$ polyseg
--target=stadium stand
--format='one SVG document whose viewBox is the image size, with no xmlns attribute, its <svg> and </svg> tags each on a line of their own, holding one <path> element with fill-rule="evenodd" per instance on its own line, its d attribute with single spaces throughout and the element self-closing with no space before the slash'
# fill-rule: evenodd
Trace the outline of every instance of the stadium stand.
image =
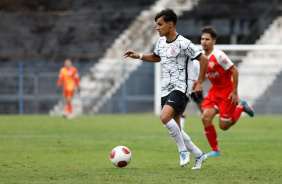
<svg viewBox="0 0 282 184">
<path fill-rule="evenodd" d="M 257 44 L 261 45 L 266 44 L 282 44 L 281 35 L 281 31 L 279 18 L 275 20 L 281 13 L 282 2 L 275 0 L 271 1 L 265 0 L 260 1 L 252 0 L 241 0 L 243 1 L 230 0 L 226 1 L 222 0 L 201 0 L 195 8 L 189 12 L 184 12 L 179 21 L 177 29 L 182 34 L 190 39 L 195 43 L 200 43 L 201 28 L 207 25 L 211 25 L 217 29 L 219 33 L 219 37 L 216 44 Z M 281 103 L 282 99 L 277 93 L 282 87 L 279 81 L 279 74 L 281 66 L 278 59 L 281 54 L 276 51 L 267 51 L 263 53 L 262 51 L 252 51 L 250 52 L 227 52 L 231 59 L 238 66 L 240 75 L 239 84 L 239 94 L 242 99 L 248 99 L 257 113 L 268 114 L 275 113 L 273 114 L 282 113 Z M 197 113 L 198 110 L 195 104 L 191 103 L 188 110 L 193 113 Z M 210 87 L 209 80 L 204 83 L 205 95 Z"/>
<path fill-rule="evenodd" d="M 130 74 L 141 65 L 142 61 L 138 60 L 133 61 L 124 59 L 123 54 L 125 51 L 131 49 L 141 53 L 148 53 L 157 40 L 158 39 L 158 35 L 155 30 L 155 22 L 146 20 L 154 20 L 155 14 L 161 10 L 171 5 L 177 13 L 180 14 L 185 10 L 191 10 L 197 1 L 187 0 L 185 1 L 181 0 L 173 1 L 173 2 L 166 0 L 159 0 L 148 10 L 143 10 L 131 26 L 120 35 L 118 39 L 116 39 L 112 46 L 107 50 L 105 54 L 94 67 L 91 68 L 91 74 L 82 78 L 81 83 L 81 93 L 73 100 L 76 114 L 79 114 L 83 112 L 92 114 L 94 113 L 98 113 L 100 108 L 105 104 L 120 87 L 124 81 L 128 79 Z M 52 115 L 59 115 L 63 113 L 62 108 L 64 102 L 59 102 L 50 113 Z M 92 100 L 88 100 L 90 96 Z"/>
<path fill-rule="evenodd" d="M 177 13 L 182 16 L 179 20 L 177 26 L 179 33 L 187 37 L 197 44 L 200 40 L 201 28 L 206 25 L 211 25 L 219 30 L 218 44 L 253 44 L 263 33 L 272 35 L 276 32 L 265 32 L 269 25 L 277 16 L 281 15 L 281 2 L 276 0 L 271 1 L 267 0 L 212 0 L 179 0 L 175 1 L 163 0 L 109 0 L 105 1 L 101 0 L 90 1 L 86 0 L 75 1 L 75 0 L 62 1 L 46 0 L 42 1 L 24 0 L 15 1 L 1 0 L 0 5 L 1 14 L 0 19 L 0 39 L 0 84 L 5 87 L 0 89 L 0 113 L 18 113 L 19 78 L 18 74 L 19 68 L 18 61 L 23 62 L 24 71 L 23 102 L 26 106 L 34 108 L 24 109 L 24 113 L 47 113 L 61 97 L 59 93 L 55 93 L 52 85 L 55 85 L 58 70 L 61 66 L 60 61 L 67 57 L 72 58 L 82 75 L 82 84 L 83 88 L 79 97 L 90 104 L 83 105 L 76 97 L 75 102 L 78 106 L 77 113 L 110 113 L 115 112 L 124 105 L 124 101 L 114 105 L 113 101 L 122 97 L 125 84 L 134 85 L 131 76 L 138 75 L 145 69 L 151 77 L 154 67 L 137 61 L 133 64 L 131 61 L 122 62 L 121 54 L 129 48 L 144 53 L 151 50 L 158 36 L 155 30 L 153 19 L 156 12 L 166 7 L 176 9 Z M 282 88 L 279 78 L 279 70 L 266 89 L 261 91 L 257 98 L 261 98 L 261 101 L 252 100 L 256 112 L 259 107 L 261 113 L 278 111 L 267 107 L 272 105 L 270 97 L 262 98 L 271 94 L 271 99 L 282 99 L 271 86 L 277 85 Z M 48 72 L 54 73 L 53 77 L 43 76 L 37 78 L 43 81 L 38 90 L 35 88 L 33 75 L 38 73 L 44 66 Z M 152 88 L 149 87 L 142 92 L 146 94 L 141 100 L 150 101 L 153 95 Z M 130 101 L 126 106 L 134 111 L 146 111 L 150 108 L 138 109 Z M 129 95 L 129 99 L 136 98 L 133 94 L 141 94 L 127 87 L 125 92 Z M 154 86 L 154 81 L 144 78 L 140 85 Z M 272 42 L 257 43 L 281 44 L 281 42 L 274 43 L 277 39 L 268 37 Z M 144 20 L 136 18 L 143 11 Z M 235 58 L 237 64 L 241 61 L 242 57 Z M 4 76 L 11 71 L 12 77 Z M 54 114 L 62 113 L 55 109 Z M 99 64 L 92 66 L 97 60 Z M 125 71 L 120 75 L 118 71 Z M 196 4 L 195 9 L 190 9 Z M 130 28 L 135 22 L 135 27 Z M 145 35 L 155 35 L 150 37 Z M 237 55 L 236 51 L 233 56 Z"/>
<path fill-rule="evenodd" d="M 24 79 L 23 93 L 24 113 L 48 113 L 61 96 L 56 92 L 56 84 L 59 68 L 62 67 L 62 62 L 67 56 L 73 60 L 81 75 L 89 73 L 90 64 L 93 66 L 117 37 L 135 18 L 143 9 L 148 9 L 155 0 L 140 0 L 136 1 L 124 0 L 112 0 L 104 1 L 100 0 L 90 1 L 86 0 L 74 1 L 56 1 L 50 0 L 38 1 L 28 0 L 12 1 L 4 0 L 0 2 L 1 17 L 0 15 L 0 36 L 1 40 L 0 47 L 0 53 L 1 71 L 0 82 L 4 88 L 0 88 L 1 97 L 0 113 L 17 113 L 19 110 L 18 104 L 19 98 L 19 82 L 18 76 L 19 62 L 23 62 L 23 81 Z M 44 68 L 44 72 L 53 73 L 53 76 L 38 76 L 38 74 Z M 40 80 L 39 90 L 35 91 L 35 79 Z M 13 77 L 9 80 L 4 74 L 13 72 Z M 31 79 L 33 74 L 34 72 L 36 76 L 34 80 Z M 48 93 L 51 98 L 45 98 Z M 83 69 L 87 68 L 87 72 Z"/>
<path fill-rule="evenodd" d="M 216 40 L 218 44 L 253 44 L 260 36 L 264 31 L 273 21 L 277 17 L 281 15 L 281 9 L 282 3 L 276 0 L 272 1 L 266 0 L 239 0 L 201 0 L 195 8 L 191 11 L 184 12 L 177 25 L 177 28 L 179 32 L 187 37 L 195 43 L 199 43 L 202 28 L 207 25 L 211 25 L 217 29 L 220 37 Z M 236 40 L 232 42 L 232 37 L 235 36 Z"/>
<path fill-rule="evenodd" d="M 239 93 L 242 99 L 249 99 L 250 103 L 258 113 L 265 113 L 282 114 L 282 100 L 280 90 L 281 92 L 281 81 L 282 65 L 281 61 L 282 53 L 278 51 L 250 51 L 247 55 L 242 61 L 239 65 L 238 68 L 240 75 L 239 79 L 240 83 L 239 88 Z M 261 45 L 266 44 L 275 45 L 282 44 L 282 38 L 281 34 L 282 28 L 282 17 L 278 17 L 270 26 L 260 38 L 255 43 Z"/>
<path fill-rule="evenodd" d="M 74 1 L 75 0 L 65 1 L 55 1 L 51 0 L 37 1 L 30 0 L 26 1 L 22 0 L 17 5 L 13 5 L 14 1 L 3 0 L 6 2 L 6 6 L 0 4 L 0 9 L 4 9 L 1 14 L 0 19 L 0 26 L 1 30 L 0 37 L 2 41 L 0 44 L 0 61 L 60 61 L 65 58 L 68 57 L 75 61 L 96 61 L 103 55 L 106 50 L 124 29 L 126 29 L 138 14 L 144 9 L 148 9 L 155 0 L 141 0 L 137 1 L 125 0 L 109 0 L 105 1 L 101 0 L 90 1 L 86 0 Z"/>
</svg>

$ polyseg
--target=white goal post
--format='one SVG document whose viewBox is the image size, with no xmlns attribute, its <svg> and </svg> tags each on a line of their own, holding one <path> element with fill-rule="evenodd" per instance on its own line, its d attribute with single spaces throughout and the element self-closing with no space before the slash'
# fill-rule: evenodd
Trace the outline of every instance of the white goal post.
<svg viewBox="0 0 282 184">
<path fill-rule="evenodd" d="M 218 44 L 214 46 L 220 50 L 227 51 L 282 51 L 282 45 L 241 45 L 237 44 L 231 45 L 222 45 Z M 154 108 L 154 113 L 157 115 L 159 115 L 161 111 L 161 64 L 159 63 L 155 63 L 155 89 Z M 202 46 L 200 45 L 195 45 L 201 50 L 202 50 Z"/>
</svg>

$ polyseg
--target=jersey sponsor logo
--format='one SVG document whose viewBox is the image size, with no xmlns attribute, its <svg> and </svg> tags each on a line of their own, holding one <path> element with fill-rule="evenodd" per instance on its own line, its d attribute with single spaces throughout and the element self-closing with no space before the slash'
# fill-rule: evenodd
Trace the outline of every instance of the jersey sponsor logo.
<svg viewBox="0 0 282 184">
<path fill-rule="evenodd" d="M 208 73 L 208 77 L 211 78 L 215 78 L 220 75 L 219 74 L 216 70 L 216 72 L 212 72 Z"/>
<path fill-rule="evenodd" d="M 223 116 L 228 117 L 230 115 L 224 114 L 223 115 Z"/>
<path fill-rule="evenodd" d="M 210 69 L 211 68 L 213 68 L 215 64 L 214 62 L 209 62 Z"/>
</svg>

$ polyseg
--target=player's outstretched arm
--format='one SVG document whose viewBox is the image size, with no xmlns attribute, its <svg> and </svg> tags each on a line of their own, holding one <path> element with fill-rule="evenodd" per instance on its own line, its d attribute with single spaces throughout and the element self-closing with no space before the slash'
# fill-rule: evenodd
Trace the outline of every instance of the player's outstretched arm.
<svg viewBox="0 0 282 184">
<path fill-rule="evenodd" d="M 143 54 L 145 55 L 136 53 L 133 51 L 127 51 L 124 53 L 124 57 L 126 58 L 129 57 L 135 59 L 139 59 L 149 62 L 160 62 L 161 59 L 154 54 L 153 53 L 147 54 Z"/>
</svg>

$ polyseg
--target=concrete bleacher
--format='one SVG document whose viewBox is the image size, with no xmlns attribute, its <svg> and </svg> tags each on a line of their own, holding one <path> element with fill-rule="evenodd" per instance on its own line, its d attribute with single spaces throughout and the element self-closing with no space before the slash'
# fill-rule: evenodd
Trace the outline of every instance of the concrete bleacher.
<svg viewBox="0 0 282 184">
<path fill-rule="evenodd" d="M 280 92 L 282 88 L 281 82 L 282 62 L 281 63 L 282 51 L 250 51 L 247 55 L 242 61 L 238 67 L 239 73 L 240 73 L 239 78 L 239 94 L 242 99 L 247 99 L 257 113 L 265 113 L 269 114 L 271 113 L 278 114 L 282 114 L 282 100 Z M 257 45 L 269 44 L 270 45 L 282 45 L 282 37 L 281 33 L 282 29 L 282 17 L 278 17 L 269 27 L 261 37 L 256 42 Z"/>
<path fill-rule="evenodd" d="M 147 48 L 150 44 L 153 46 L 156 38 L 152 39 L 146 35 L 152 35 L 152 32 L 147 31 L 151 29 L 145 27 L 148 25 L 144 25 L 146 31 L 140 30 L 140 27 L 135 26 L 131 29 L 126 30 L 114 43 L 107 51 L 102 59 L 101 58 L 99 64 L 92 68 L 93 74 L 96 70 L 96 73 L 84 79 L 85 85 L 87 82 L 87 90 L 82 91 L 81 96 L 92 96 L 93 100 L 85 103 L 76 99 L 77 106 L 82 106 L 83 110 L 77 110 L 77 112 L 83 112 L 81 111 L 92 113 L 102 112 L 111 102 L 107 102 L 108 99 L 113 98 L 113 94 L 120 90 L 123 81 L 130 75 L 130 71 L 137 69 L 141 62 L 134 60 L 134 64 L 126 62 L 126 66 L 129 71 L 123 76 L 118 74 L 110 76 L 106 76 L 103 71 L 117 72 L 122 70 L 123 64 L 119 63 L 122 59 L 120 57 L 124 51 L 128 49 L 127 45 L 134 41 L 134 46 L 144 45 L 144 39 L 149 41 L 145 42 Z M 221 39 L 222 43 L 230 43 L 230 36 L 232 33 L 236 33 L 238 37 L 238 42 L 240 38 L 248 37 L 253 34 L 252 29 L 251 22 L 257 22 L 259 17 L 252 13 L 259 7 L 261 9 L 269 5 L 269 1 L 263 1 L 262 3 L 255 6 L 251 10 L 246 10 L 244 15 L 240 11 L 241 4 L 236 1 L 232 1 L 228 7 L 224 6 L 220 8 L 224 13 L 225 8 L 233 9 L 235 3 L 239 14 L 235 14 L 229 15 L 232 17 L 239 23 L 232 26 L 227 29 L 220 29 L 232 23 L 229 21 L 224 22 L 222 18 L 226 18 L 219 13 L 215 16 L 208 17 L 197 27 L 201 26 L 200 30 L 205 25 L 205 21 L 217 25 L 221 26 L 218 30 L 227 32 L 220 32 L 219 33 L 229 37 L 226 39 Z M 190 25 L 183 26 L 181 23 L 185 23 L 185 16 L 192 14 L 186 12 L 184 15 L 184 19 L 180 19 L 179 27 L 181 32 L 179 33 L 188 37 L 192 35 L 196 32 L 196 28 L 194 32 L 185 30 Z M 267 19 L 264 24 L 261 25 L 255 33 L 258 36 L 276 15 L 277 11 L 273 11 L 271 15 Z M 142 48 L 130 46 L 132 49 L 138 52 L 144 52 Z M 142 32 L 142 36 L 143 40 L 136 39 L 138 34 L 138 32 Z M 250 6 L 256 4 L 256 1 L 244 2 Z M 143 17 L 148 16 L 146 20 L 150 19 L 148 13 L 149 12 L 143 12 Z M 108 67 L 110 64 L 114 64 L 115 68 L 114 71 Z M 141 23 L 139 23 L 137 18 L 137 24 L 149 23 L 147 21 L 143 22 L 141 18 Z M 246 18 L 245 22 L 240 22 L 240 18 L 245 19 Z M 198 31 L 194 36 L 200 35 L 200 31 Z M 189 27 L 196 27 L 198 26 L 194 24 Z M 134 32 L 134 36 L 128 36 L 133 32 Z M 200 1 L 204 7 L 203 3 L 208 1 Z M 219 1 L 216 3 L 222 3 L 225 1 Z M 248 40 L 248 44 L 253 40 Z M 192 11 L 193 16 L 196 13 Z M 242 93 L 242 97 L 244 98 L 244 93 Z M 100 87 L 102 90 L 97 91 Z M 226 1 L 224 5 L 228 5 Z M 91 79 L 99 79 L 94 81 Z M 132 37 L 135 39 L 131 41 Z M 213 17 L 216 20 L 212 20 Z M 103 73 L 99 74 L 99 71 Z M 107 85 L 108 81 L 110 85 Z M 216 5 L 211 6 L 215 7 Z"/>
<path fill-rule="evenodd" d="M 59 69 L 62 65 L 58 63 L 62 61 L 67 57 L 70 58 L 75 62 L 81 62 L 81 65 L 76 65 L 79 71 L 82 76 L 89 73 L 90 62 L 92 67 L 103 55 L 105 51 L 125 28 L 127 28 L 130 24 L 141 11 L 150 7 L 156 0 L 139 0 L 135 1 L 127 0 L 98 0 L 92 1 L 84 0 L 76 1 L 72 0 L 68 1 L 37 1 L 27 1 L 21 0 L 16 2 L 7 0 L 0 1 L 1 16 L 0 17 L 0 62 L 4 62 L 1 69 L 7 72 L 12 70 L 16 73 L 14 78 L 6 79 L 5 77 L 0 81 L 6 87 L 0 90 L 1 95 L 1 102 L 0 113 L 18 113 L 18 101 L 17 96 L 5 98 L 12 94 L 16 95 L 19 94 L 17 73 L 18 71 L 18 62 L 24 62 L 24 98 L 30 100 L 24 101 L 24 107 L 31 107 L 24 109 L 24 113 L 46 113 L 62 98 L 61 93 L 56 93 L 56 83 Z M 38 91 L 34 91 L 34 81 L 29 77 L 25 77 L 28 71 L 35 73 L 41 72 L 41 68 L 45 68 L 45 72 L 54 72 L 54 77 L 39 77 L 44 82 L 40 83 Z M 46 98 L 50 96 L 50 98 L 44 101 L 39 101 L 35 108 L 32 104 L 32 98 Z M 55 68 L 48 68 L 48 64 L 54 62 L 58 62 Z M 7 110 L 7 104 L 13 105 L 12 110 Z M 87 72 L 83 72 L 85 66 L 87 66 Z M 49 78 L 49 82 L 43 79 Z M 52 100 L 50 95 L 53 95 Z"/>
<path fill-rule="evenodd" d="M 137 1 L 123 0 L 106 0 L 108 1 L 97 0 L 93 1 L 81 0 L 79 1 L 68 1 L 68 3 L 62 4 L 52 1 L 53 7 L 49 7 L 48 11 L 38 11 L 37 9 L 41 4 L 35 1 L 18 6 L 19 11 L 2 11 L 0 18 L 0 40 L 0 61 L 59 61 L 67 57 L 71 58 L 75 61 L 92 61 L 97 62 L 98 60 L 121 32 L 129 26 L 137 15 L 143 10 L 149 8 L 151 4 L 156 0 L 142 0 Z"/>
<path fill-rule="evenodd" d="M 169 6 L 174 8 L 175 12 L 180 16 L 183 11 L 191 10 L 197 1 L 191 0 L 177 0 L 172 2 L 168 0 L 159 0 L 147 10 L 142 11 L 136 19 L 114 42 L 107 50 L 104 55 L 95 66 L 91 68 L 91 74 L 87 76 L 82 77 L 81 84 L 81 92 L 73 101 L 76 107 L 75 111 L 77 114 L 86 113 L 94 114 L 100 112 L 100 108 L 119 90 L 124 81 L 128 79 L 131 73 L 137 69 L 143 62 L 139 60 L 123 59 L 123 53 L 127 50 L 133 50 L 138 53 L 149 53 L 159 37 L 155 28 L 154 18 L 157 13 Z M 60 102 L 50 112 L 51 115 L 59 115 L 63 113 L 61 109 L 64 103 Z M 91 100 L 88 99 L 90 96 Z"/>
<path fill-rule="evenodd" d="M 216 28 L 219 34 L 217 41 L 218 44 L 253 44 L 268 27 L 273 21 L 276 17 L 281 15 L 281 10 L 282 2 L 278 1 L 260 0 L 261 1 L 253 0 L 240 0 L 242 1 L 234 0 L 201 0 L 193 10 L 191 11 L 184 12 L 182 17 L 178 20 L 177 28 L 178 32 L 190 39 L 194 43 L 199 43 L 201 34 L 201 30 L 204 26 L 211 25 Z M 236 37 L 234 41 L 232 41 L 232 37 Z"/>
<path fill-rule="evenodd" d="M 227 44 L 231 42 L 231 35 L 237 35 L 237 43 L 251 34 L 255 36 L 244 43 L 251 43 L 260 36 L 268 25 L 280 12 L 281 3 L 271 11 L 270 16 L 261 19 L 262 23 L 254 33 L 251 28 L 261 14 L 273 1 L 263 0 L 259 2 L 255 0 L 242 1 L 232 0 L 218 0 L 214 1 L 200 0 L 195 9 L 189 11 L 199 0 L 178 0 L 174 1 L 166 0 L 106 0 L 98 0 L 90 1 L 86 0 L 54 1 L 52 6 L 43 5 L 36 1 L 29 0 L 23 6 L 17 3 L 17 8 L 13 7 L 9 10 L 3 12 L 0 18 L 0 61 L 30 61 L 37 65 L 33 71 L 40 69 L 40 61 L 60 61 L 69 56 L 74 61 L 99 62 L 99 65 L 93 66 L 87 65 L 87 69 L 90 69 L 89 73 L 85 73 L 82 78 L 82 91 L 78 97 L 85 100 L 81 101 L 77 98 L 73 101 L 79 106 L 78 113 L 92 113 L 117 112 L 116 107 L 109 99 L 114 98 L 121 93 L 121 87 L 124 81 L 131 83 L 129 76 L 141 66 L 141 61 L 124 61 L 121 54 L 129 48 L 143 53 L 150 51 L 158 36 L 155 30 L 154 17 L 156 12 L 166 7 L 175 9 L 178 15 L 184 14 L 179 20 L 177 26 L 179 33 L 189 38 L 195 43 L 199 43 L 200 30 L 205 25 L 210 24 L 219 29 L 218 43 Z M 275 75 L 270 77 L 272 82 L 266 84 L 266 88 L 254 88 L 255 93 L 259 93 L 254 100 L 254 95 L 242 97 L 250 98 L 255 110 L 264 108 L 270 94 L 276 95 L 272 87 L 279 84 L 279 75 L 280 65 L 275 70 Z M 51 86 L 57 81 L 57 75 L 42 87 L 40 93 L 47 96 L 55 89 Z M 271 44 L 281 44 L 281 36 L 272 37 L 277 33 L 267 30 L 264 35 Z M 41 113 L 45 113 L 58 102 L 49 99 L 38 105 Z M 5 89 L 13 89 L 12 95 L 17 93 L 17 79 L 7 78 Z M 256 54 L 256 58 L 264 58 L 275 64 L 270 58 L 277 53 L 271 53 L 267 55 Z M 24 88 L 25 94 L 34 94 L 34 89 L 31 84 Z M 139 13 L 152 7 L 153 3 L 155 3 L 151 10 L 142 12 L 143 19 L 135 19 Z M 253 52 L 247 55 L 246 62 L 254 57 Z M 6 107 L 9 102 L 1 100 L 1 106 Z M 25 78 L 27 84 L 34 83 L 29 78 Z M 12 106 L 15 110 L 18 102 L 13 102 Z M 277 30 L 272 25 L 269 30 Z M 133 110 L 137 107 L 133 105 L 129 105 Z M 4 2 L 9 2 L 9 0 L 2 0 L 0 4 Z M 63 106 L 63 102 L 59 101 L 59 106 Z M 125 67 L 127 72 L 121 72 Z M 242 81 L 246 79 L 240 79 L 240 86 Z M 137 25 L 143 25 L 142 29 Z M 245 84 L 249 87 L 250 83 Z M 246 65 L 242 66 L 251 67 Z"/>
<path fill-rule="evenodd" d="M 179 20 L 178 28 L 179 33 L 190 39 L 195 43 L 200 43 L 201 30 L 204 26 L 211 25 L 218 30 L 219 36 L 217 40 L 217 44 L 257 44 L 261 45 L 268 44 L 282 44 L 281 29 L 281 24 L 280 18 L 275 20 L 281 13 L 282 1 L 270 1 L 266 0 L 258 1 L 252 0 L 244 1 L 228 0 L 230 1 L 220 0 L 213 1 L 205 0 L 201 0 L 195 8 L 189 12 L 184 12 L 182 17 Z M 279 74 L 281 70 L 281 62 L 278 61 L 281 56 L 281 51 L 249 51 L 246 57 L 241 53 L 236 52 L 228 54 L 233 61 L 238 65 L 240 75 L 239 84 L 239 94 L 241 98 L 247 100 L 254 108 L 257 113 L 265 114 L 278 113 L 282 113 L 282 101 L 281 96 L 277 95 L 277 91 L 281 91 L 282 87 L 279 82 Z M 188 110 L 194 113 L 199 112 L 196 106 L 192 102 Z M 210 84 L 205 85 L 205 94 L 207 94 Z M 200 11 L 204 9 L 206 11 Z"/>
</svg>

